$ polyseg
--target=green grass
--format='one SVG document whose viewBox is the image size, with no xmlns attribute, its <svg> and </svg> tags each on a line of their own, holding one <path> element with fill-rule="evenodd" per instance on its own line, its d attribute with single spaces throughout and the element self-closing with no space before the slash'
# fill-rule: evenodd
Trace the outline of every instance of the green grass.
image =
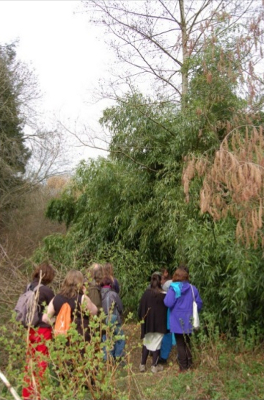
<svg viewBox="0 0 264 400">
<path fill-rule="evenodd" d="M 263 360 L 255 361 L 254 354 L 250 354 L 245 364 L 238 364 L 235 360 L 234 354 L 230 353 L 231 360 L 228 367 L 219 365 L 215 368 L 211 368 L 207 364 L 197 366 L 194 370 L 184 373 L 178 374 L 178 368 L 176 364 L 166 367 L 163 372 L 154 375 L 149 372 L 142 374 L 136 372 L 134 375 L 134 389 L 131 393 L 130 399 L 136 400 L 140 399 L 145 400 L 149 399 L 153 400 L 157 399 L 170 400 L 180 399 L 181 400 L 241 400 L 246 399 L 263 400 L 264 396 L 264 365 Z"/>
<path fill-rule="evenodd" d="M 147 369 L 147 373 L 142 373 L 138 372 L 138 368 L 140 361 L 140 348 L 135 346 L 131 353 L 133 378 L 130 387 L 130 394 L 129 399 L 134 400 L 219 400 L 264 400 L 264 345 L 252 345 L 252 349 L 248 351 L 250 338 L 240 342 L 240 346 L 237 346 L 237 339 L 222 339 L 216 335 L 213 339 L 200 334 L 200 337 L 195 340 L 193 344 L 193 351 L 195 368 L 185 373 L 179 373 L 179 368 L 176 361 L 176 347 L 173 347 L 169 360 L 169 364 L 165 366 L 163 371 L 153 375 L 150 371 L 151 360 L 148 358 Z"/>
</svg>

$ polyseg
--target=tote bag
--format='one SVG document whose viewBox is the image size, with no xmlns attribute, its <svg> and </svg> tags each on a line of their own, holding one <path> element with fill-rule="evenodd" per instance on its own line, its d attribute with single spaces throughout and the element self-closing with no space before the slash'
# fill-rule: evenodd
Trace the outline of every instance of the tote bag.
<svg viewBox="0 0 264 400">
<path fill-rule="evenodd" d="M 192 322 L 194 330 L 195 330 L 199 329 L 200 325 L 198 310 L 198 308 L 197 304 L 195 300 L 194 293 L 192 285 L 191 284 L 191 288 L 193 297 L 193 320 Z"/>
</svg>

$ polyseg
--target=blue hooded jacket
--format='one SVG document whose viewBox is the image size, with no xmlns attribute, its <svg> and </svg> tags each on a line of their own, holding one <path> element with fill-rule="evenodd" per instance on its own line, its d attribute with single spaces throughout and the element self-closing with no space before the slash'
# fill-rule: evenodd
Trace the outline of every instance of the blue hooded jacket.
<svg viewBox="0 0 264 400">
<path fill-rule="evenodd" d="M 169 288 L 164 300 L 164 304 L 169 308 L 169 323 L 171 333 L 184 334 L 188 334 L 192 333 L 193 329 L 192 323 L 193 311 L 193 296 L 190 282 L 185 281 L 183 282 L 173 282 Z M 202 301 L 199 294 L 198 289 L 192 284 L 195 300 L 198 307 L 198 311 L 200 311 L 202 307 Z"/>
</svg>

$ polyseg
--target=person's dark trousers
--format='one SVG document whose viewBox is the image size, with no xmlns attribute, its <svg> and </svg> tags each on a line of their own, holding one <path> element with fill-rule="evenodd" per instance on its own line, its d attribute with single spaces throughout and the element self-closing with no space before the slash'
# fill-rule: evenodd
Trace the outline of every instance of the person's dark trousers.
<svg viewBox="0 0 264 400">
<path fill-rule="evenodd" d="M 146 348 L 147 347 L 143 345 L 142 348 L 142 353 L 141 364 L 146 365 L 147 359 L 149 354 L 149 350 Z"/>
<path fill-rule="evenodd" d="M 180 369 L 180 371 L 183 371 L 189 369 L 192 365 L 192 361 L 191 346 L 190 339 L 191 335 L 183 334 L 175 334 L 177 347 L 178 355 L 178 361 Z"/>
<path fill-rule="evenodd" d="M 156 350 L 152 352 L 152 365 L 155 366 L 158 364 L 159 357 L 160 355 L 160 350 Z"/>
<path fill-rule="evenodd" d="M 142 348 L 142 353 L 141 364 L 146 365 L 147 359 L 150 352 L 146 347 L 146 346 L 143 345 Z M 160 354 L 160 350 L 154 350 L 156 351 L 152 351 L 152 365 L 155 366 L 157 365 L 159 358 Z"/>
</svg>

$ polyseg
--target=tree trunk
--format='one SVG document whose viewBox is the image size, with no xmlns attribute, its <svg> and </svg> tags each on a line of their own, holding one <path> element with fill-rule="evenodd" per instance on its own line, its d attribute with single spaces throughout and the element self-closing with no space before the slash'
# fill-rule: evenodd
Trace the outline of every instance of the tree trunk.
<svg viewBox="0 0 264 400">
<path fill-rule="evenodd" d="M 185 101 L 188 90 L 188 68 L 186 68 L 186 62 L 188 57 L 187 44 L 188 41 L 187 36 L 187 30 L 185 16 L 184 0 L 179 0 L 180 13 L 181 23 L 182 46 L 182 67 L 181 71 L 182 87 L 182 107 L 184 108 Z"/>
</svg>

